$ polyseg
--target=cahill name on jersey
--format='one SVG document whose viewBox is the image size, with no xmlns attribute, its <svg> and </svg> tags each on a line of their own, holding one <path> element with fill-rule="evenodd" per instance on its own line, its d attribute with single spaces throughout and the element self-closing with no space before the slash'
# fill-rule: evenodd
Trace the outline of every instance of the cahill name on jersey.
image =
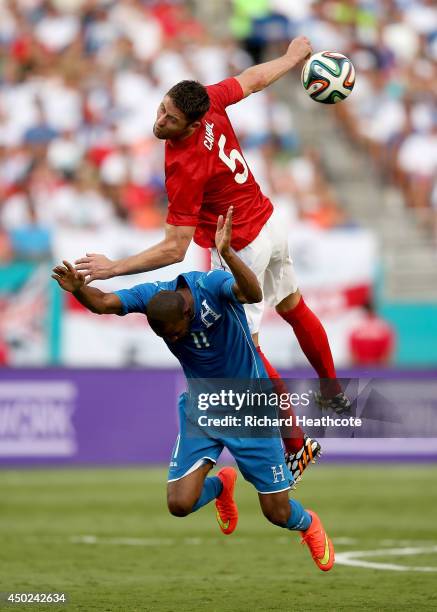
<svg viewBox="0 0 437 612">
<path fill-rule="evenodd" d="M 236 299 L 232 288 L 235 282 L 234 277 L 226 271 L 215 270 L 206 273 L 192 272 L 182 274 L 172 281 L 140 284 L 130 289 L 117 291 L 123 307 L 123 314 L 135 312 L 146 313 L 147 304 L 152 297 L 161 290 L 175 290 L 181 286 L 188 286 L 193 295 L 195 312 L 188 335 L 175 343 L 165 343 L 179 361 L 187 378 L 234 378 L 247 379 L 268 378 L 266 371 L 252 341 L 243 307 Z"/>
<path fill-rule="evenodd" d="M 229 78 L 215 85 L 208 86 L 207 89 L 211 104 L 210 109 L 202 119 L 202 125 L 189 137 L 181 141 L 166 141 L 165 150 L 165 163 L 166 185 L 169 202 L 167 221 L 170 225 L 196 227 L 194 241 L 202 247 L 213 247 L 218 215 L 225 214 L 230 205 L 234 206 L 232 237 L 232 245 L 235 250 L 240 250 L 254 240 L 272 213 L 273 207 L 269 199 L 263 195 L 247 164 L 225 109 L 243 98 L 243 93 L 239 82 L 234 78 Z"/>
</svg>

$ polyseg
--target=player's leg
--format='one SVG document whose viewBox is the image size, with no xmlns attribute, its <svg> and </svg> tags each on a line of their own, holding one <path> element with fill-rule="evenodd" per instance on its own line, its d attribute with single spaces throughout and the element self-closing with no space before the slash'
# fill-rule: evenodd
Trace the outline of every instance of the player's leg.
<svg viewBox="0 0 437 612">
<path fill-rule="evenodd" d="M 192 424 L 188 436 L 186 430 L 186 410 L 187 393 L 182 393 L 179 399 L 178 407 L 179 411 L 180 431 L 175 443 L 170 463 L 168 475 L 167 497 L 169 511 L 176 516 L 185 516 L 199 509 L 222 494 L 223 486 L 221 479 L 216 476 L 208 477 L 209 472 L 215 464 L 223 448 L 223 444 L 204 435 L 200 428 L 197 433 Z"/>
<path fill-rule="evenodd" d="M 320 321 L 304 302 L 299 290 L 292 260 L 289 253 L 288 238 L 286 229 L 277 216 L 273 215 L 269 227 L 269 237 L 272 243 L 272 256 L 265 273 L 264 291 L 266 303 L 275 307 L 278 314 L 291 326 L 302 349 L 308 360 L 321 379 L 336 379 L 336 373 L 328 340 L 326 333 Z"/>
<path fill-rule="evenodd" d="M 293 531 L 299 531 L 302 536 L 302 543 L 307 544 L 313 559 L 317 566 L 323 571 L 328 571 L 333 567 L 335 559 L 333 544 L 327 535 L 319 518 L 313 511 L 304 509 L 301 503 L 293 499 L 289 499 L 288 490 L 276 493 L 258 494 L 261 508 L 265 517 L 272 523 L 280 527 Z"/>
<path fill-rule="evenodd" d="M 297 530 L 305 530 L 311 525 L 311 517 L 305 511 L 299 502 L 289 499 L 289 490 L 284 491 L 275 493 L 258 493 L 259 500 L 262 511 L 267 520 L 275 525 L 282 527 Z M 292 507 L 292 502 L 295 508 Z"/>
<path fill-rule="evenodd" d="M 221 482 L 216 478 L 206 478 L 214 464 L 206 459 L 205 463 L 189 474 L 177 480 L 169 481 L 167 485 L 167 503 L 169 511 L 172 515 L 180 517 L 186 516 L 191 513 L 210 502 L 221 493 Z"/>
<path fill-rule="evenodd" d="M 303 542 L 308 545 L 314 560 L 320 569 L 326 571 L 331 568 L 334 562 L 334 552 L 332 544 L 326 535 L 319 518 L 312 511 L 306 511 L 300 503 L 295 500 L 290 500 L 288 496 L 290 488 L 294 481 L 292 475 L 284 461 L 280 436 L 269 438 L 253 438 L 227 439 L 223 442 L 233 455 L 244 478 L 253 484 L 258 493 L 262 510 L 267 519 L 274 524 L 286 529 L 300 531 L 303 537 Z"/>
<path fill-rule="evenodd" d="M 317 373 L 320 379 L 320 393 L 315 397 L 322 408 L 329 408 L 340 414 L 349 411 L 351 407 L 349 400 L 344 394 L 338 380 L 327 335 L 323 325 L 313 311 L 309 308 L 298 290 L 287 296 L 278 303 L 275 308 L 278 313 L 285 321 L 291 325 L 301 348 L 310 363 Z"/>
<path fill-rule="evenodd" d="M 332 408 L 340 413 L 350 409 L 350 403 L 344 395 L 338 380 L 326 331 L 318 318 L 305 302 L 298 288 L 293 263 L 289 254 L 288 239 L 287 233 L 280 221 L 272 215 L 272 220 L 269 226 L 270 236 L 273 245 L 272 252 L 272 257 L 265 272 L 264 287 L 264 297 L 267 304 L 274 306 L 279 315 L 291 326 L 302 350 L 320 378 L 321 399 L 325 400 L 325 407 Z"/>
<path fill-rule="evenodd" d="M 292 327 L 301 348 L 310 363 L 319 376 L 324 387 L 321 392 L 329 393 L 330 396 L 335 395 L 342 390 L 336 379 L 337 377 L 332 355 L 327 335 L 323 325 L 313 311 L 306 304 L 298 289 L 295 291 L 282 299 L 275 307 L 278 314 Z"/>
<path fill-rule="evenodd" d="M 207 475 L 216 463 L 224 447 L 221 441 L 211 438 L 197 425 L 191 422 L 188 436 L 187 427 L 186 410 L 187 394 L 182 392 L 178 404 L 180 427 L 180 433 L 177 438 L 174 447 L 168 473 L 167 500 L 170 513 L 176 516 L 182 517 L 198 510 L 212 501 L 216 499 L 216 518 L 222 532 L 228 535 L 235 530 L 238 520 L 238 510 L 234 500 L 234 491 L 237 474 L 235 469 L 231 467 L 222 468 L 215 477 Z"/>
<path fill-rule="evenodd" d="M 232 533 L 236 528 L 238 520 L 238 510 L 234 498 L 234 490 L 238 472 L 232 467 L 223 467 L 216 476 L 207 476 L 214 464 L 206 459 L 205 463 L 190 473 L 176 480 L 169 481 L 167 487 L 167 505 L 171 514 L 178 517 L 183 517 L 195 512 L 215 499 L 216 507 L 216 518 L 222 532 L 227 535 Z"/>
<path fill-rule="evenodd" d="M 287 235 L 282 226 L 274 218 L 270 227 L 271 239 L 274 244 L 272 257 L 265 272 L 264 294 L 267 303 L 275 306 L 278 313 L 292 326 L 299 343 L 307 357 L 321 378 L 321 392 L 329 397 L 333 407 L 340 411 L 346 410 L 350 405 L 339 386 L 326 333 L 320 321 L 306 305 L 298 289 L 293 264 L 289 254 Z M 314 462 L 321 453 L 321 448 L 319 443 L 305 435 L 298 438 L 295 433 L 283 434 L 287 464 L 293 475 L 295 481 L 299 481 L 307 466 Z"/>
</svg>

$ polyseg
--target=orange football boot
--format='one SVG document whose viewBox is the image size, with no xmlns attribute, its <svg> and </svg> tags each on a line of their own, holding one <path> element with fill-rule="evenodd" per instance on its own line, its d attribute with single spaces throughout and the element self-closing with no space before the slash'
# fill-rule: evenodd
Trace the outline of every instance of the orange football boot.
<svg viewBox="0 0 437 612">
<path fill-rule="evenodd" d="M 305 531 L 301 531 L 302 537 L 302 544 L 307 544 L 314 561 L 321 571 L 329 571 L 333 566 L 335 561 L 334 548 L 324 529 L 320 519 L 317 514 L 310 510 L 306 510 L 312 516 L 312 522 L 309 528 Z"/>
<path fill-rule="evenodd" d="M 233 495 L 238 472 L 232 467 L 224 467 L 216 474 L 223 484 L 223 488 L 221 494 L 217 498 L 215 503 L 216 507 L 216 518 L 222 532 L 227 535 L 231 534 L 236 528 L 238 520 L 238 510 Z"/>
</svg>

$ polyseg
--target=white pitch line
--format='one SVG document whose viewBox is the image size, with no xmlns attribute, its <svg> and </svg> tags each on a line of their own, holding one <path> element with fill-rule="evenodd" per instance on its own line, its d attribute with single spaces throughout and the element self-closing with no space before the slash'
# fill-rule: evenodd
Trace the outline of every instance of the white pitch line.
<svg viewBox="0 0 437 612">
<path fill-rule="evenodd" d="M 122 537 L 100 537 L 93 535 L 75 535 L 69 537 L 69 541 L 76 544 L 99 545 L 112 545 L 152 547 L 165 546 L 171 546 L 179 544 L 194 546 L 198 546 L 207 543 L 214 543 L 217 538 L 186 537 L 181 540 L 174 538 L 144 538 Z M 225 541 L 241 544 L 247 542 L 247 538 L 240 538 L 229 541 Z"/>
<path fill-rule="evenodd" d="M 92 535 L 82 535 L 78 536 L 72 536 L 70 539 L 71 542 L 81 544 L 87 544 L 94 545 L 99 544 L 116 545 L 139 546 L 169 546 L 174 545 L 175 540 L 171 538 L 139 538 L 125 537 L 103 538 Z"/>
<path fill-rule="evenodd" d="M 437 572 L 437 567 L 425 566 L 411 566 L 364 560 L 369 557 L 388 556 L 413 556 L 430 553 L 437 553 L 437 545 L 429 545 L 425 546 L 406 546 L 395 548 L 385 548 L 373 550 L 365 550 L 336 552 L 336 563 L 340 565 L 388 571 L 406 572 L 410 571 L 430 573 Z M 178 544 L 199 546 L 206 542 L 212 543 L 215 538 L 188 537 L 181 540 L 174 538 L 165 538 L 99 537 L 95 535 L 76 535 L 69 538 L 70 542 L 78 544 L 151 547 L 170 546 Z M 352 544 L 357 542 L 355 538 L 339 537 L 334 539 L 335 544 Z M 290 539 L 286 537 L 275 538 L 275 543 L 289 545 Z M 240 544 L 249 540 L 246 538 L 237 538 L 226 542 Z M 381 540 L 380 544 L 386 544 L 395 542 L 391 540 Z M 401 543 L 408 543 L 404 539 Z"/>
<path fill-rule="evenodd" d="M 335 545 L 350 545 L 355 544 L 359 541 L 355 538 L 347 537 L 333 537 L 332 539 Z"/>
<path fill-rule="evenodd" d="M 422 553 L 437 552 L 437 545 L 430 545 L 432 546 L 414 547 L 388 548 L 386 549 L 370 550 L 354 552 L 348 552 L 344 554 L 356 555 L 355 556 L 359 554 L 362 557 L 383 556 L 390 555 L 388 556 L 409 555 L 417 555 Z"/>
<path fill-rule="evenodd" d="M 112 545 L 141 546 L 164 546 L 175 545 L 178 540 L 174 538 L 144 538 L 122 537 L 100 537 L 93 535 L 76 535 L 69 538 L 72 543 L 95 545 L 99 544 Z M 213 538 L 187 537 L 182 540 L 183 545 L 200 545 L 208 541 L 210 543 Z M 350 545 L 358 543 L 355 538 L 344 537 L 334 538 L 334 543 L 340 545 Z M 275 544 L 290 545 L 291 538 L 287 535 L 271 539 Z M 238 544 L 249 540 L 242 538 L 238 537 Z M 230 540 L 225 541 L 230 542 Z"/>
<path fill-rule="evenodd" d="M 398 540 L 394 539 L 383 539 L 376 542 L 379 544 L 383 546 L 392 547 L 400 546 L 401 547 L 408 547 L 413 545 L 413 547 L 419 543 L 421 543 L 422 542 L 417 540 L 401 539 Z M 428 540 L 426 542 L 429 544 Z"/>
<path fill-rule="evenodd" d="M 385 549 L 358 551 L 351 551 L 336 553 L 336 563 L 342 565 L 372 569 L 398 571 L 437 572 L 437 567 L 423 566 L 406 566 L 397 564 L 385 563 L 381 563 L 363 560 L 363 558 L 369 557 L 388 556 L 411 556 L 437 552 L 437 545 L 424 547 L 409 547 Z"/>
</svg>

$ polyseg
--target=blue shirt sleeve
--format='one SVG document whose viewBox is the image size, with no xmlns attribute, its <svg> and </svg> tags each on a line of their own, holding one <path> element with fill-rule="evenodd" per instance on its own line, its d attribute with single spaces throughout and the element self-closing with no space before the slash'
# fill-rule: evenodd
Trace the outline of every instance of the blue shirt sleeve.
<svg viewBox="0 0 437 612">
<path fill-rule="evenodd" d="M 215 295 L 229 302 L 239 303 L 234 293 L 233 288 L 235 284 L 235 280 L 232 274 L 223 270 L 212 270 L 206 274 L 205 283 L 205 287 Z"/>
<path fill-rule="evenodd" d="M 145 314 L 147 305 L 151 298 L 158 292 L 164 288 L 156 283 L 144 283 L 135 286 L 129 289 L 125 289 L 113 292 L 120 298 L 122 306 L 122 315 L 136 312 Z"/>
</svg>

